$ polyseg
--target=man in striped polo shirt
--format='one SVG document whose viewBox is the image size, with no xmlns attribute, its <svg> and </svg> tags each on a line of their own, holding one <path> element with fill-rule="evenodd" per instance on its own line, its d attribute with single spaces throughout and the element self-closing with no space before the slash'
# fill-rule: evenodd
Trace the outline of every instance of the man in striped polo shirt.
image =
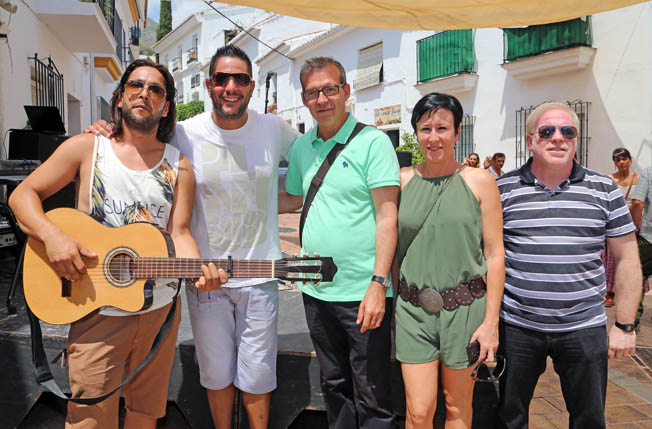
<svg viewBox="0 0 652 429">
<path fill-rule="evenodd" d="M 527 119 L 527 145 L 533 156 L 526 164 L 497 180 L 503 205 L 506 278 L 501 315 L 499 352 L 506 357 L 507 369 L 500 382 L 501 402 L 499 412 L 500 428 L 527 428 L 529 405 L 539 377 L 545 370 L 547 356 L 551 356 L 560 379 L 571 428 L 603 428 L 608 358 L 621 358 L 634 353 L 636 337 L 633 323 L 640 295 L 641 272 L 633 223 L 621 192 L 611 179 L 587 169 L 573 161 L 578 139 L 578 117 L 565 103 L 545 103 L 536 108 Z M 600 256 L 604 249 L 605 238 L 615 257 L 617 306 L 616 325 L 606 333 L 607 317 L 604 310 L 605 275 Z"/>
</svg>

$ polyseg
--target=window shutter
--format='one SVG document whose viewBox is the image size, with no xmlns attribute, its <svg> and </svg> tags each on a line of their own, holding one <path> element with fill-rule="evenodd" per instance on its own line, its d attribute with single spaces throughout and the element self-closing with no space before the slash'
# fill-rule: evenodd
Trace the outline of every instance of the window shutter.
<svg viewBox="0 0 652 429">
<path fill-rule="evenodd" d="M 359 53 L 357 73 L 353 85 L 356 90 L 367 88 L 379 84 L 381 81 L 381 74 L 383 63 L 383 44 L 381 41 L 380 43 L 360 50 Z"/>
</svg>

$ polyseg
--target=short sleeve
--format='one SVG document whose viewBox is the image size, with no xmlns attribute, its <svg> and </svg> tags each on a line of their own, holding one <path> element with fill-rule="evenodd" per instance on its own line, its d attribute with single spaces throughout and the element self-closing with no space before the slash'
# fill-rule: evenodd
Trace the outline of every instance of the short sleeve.
<svg viewBox="0 0 652 429">
<path fill-rule="evenodd" d="M 374 130 L 371 132 L 378 133 L 371 140 L 368 152 L 366 175 L 366 182 L 369 189 L 372 189 L 385 186 L 400 186 L 400 169 L 397 156 L 393 146 L 389 138 L 383 133 Z"/>
<path fill-rule="evenodd" d="M 612 181 L 608 189 L 608 219 L 606 227 L 606 237 L 618 237 L 626 235 L 635 231 L 635 227 L 632 220 L 630 212 L 620 189 Z"/>
<path fill-rule="evenodd" d="M 280 122 L 280 155 L 282 159 L 289 161 L 289 155 L 290 149 L 292 145 L 301 134 L 293 128 L 286 122 L 279 118 Z"/>
<path fill-rule="evenodd" d="M 300 144 L 298 141 L 297 144 L 293 144 L 289 152 L 288 162 L 289 162 L 285 188 L 288 193 L 292 195 L 303 195 L 302 178 L 299 160 L 300 160 L 299 151 Z"/>
</svg>

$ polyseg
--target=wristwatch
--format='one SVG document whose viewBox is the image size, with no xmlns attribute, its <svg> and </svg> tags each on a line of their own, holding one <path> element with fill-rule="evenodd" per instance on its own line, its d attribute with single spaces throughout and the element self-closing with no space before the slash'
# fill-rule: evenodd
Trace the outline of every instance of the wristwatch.
<svg viewBox="0 0 652 429">
<path fill-rule="evenodd" d="M 381 276 L 373 275 L 371 279 L 371 281 L 373 281 L 377 282 L 381 284 L 387 289 L 390 287 L 391 287 L 391 281 L 387 278 Z"/>
<path fill-rule="evenodd" d="M 629 333 L 634 331 L 636 327 L 636 325 L 634 324 L 622 324 L 617 321 L 615 322 L 615 326 L 625 332 Z"/>
</svg>

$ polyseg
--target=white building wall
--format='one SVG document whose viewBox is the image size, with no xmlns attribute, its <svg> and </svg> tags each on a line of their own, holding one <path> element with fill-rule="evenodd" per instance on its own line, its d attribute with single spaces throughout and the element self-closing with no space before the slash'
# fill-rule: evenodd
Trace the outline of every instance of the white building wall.
<svg viewBox="0 0 652 429">
<path fill-rule="evenodd" d="M 46 62 L 50 56 L 64 79 L 64 125 L 68 126 L 66 98 L 68 94 L 81 101 L 80 121 L 83 127 L 90 123 L 90 66 L 84 64 L 84 54 L 76 55 L 65 47 L 52 31 L 40 21 L 25 2 L 18 4 L 18 11 L 11 18 L 10 32 L 7 45 L 0 39 L 0 134 L 5 145 L 4 149 L 0 149 L 0 158 L 6 158 L 10 137 L 4 139 L 5 133 L 12 128 L 21 129 L 25 127 L 27 119 L 23 106 L 32 104 L 30 68 L 34 63 L 28 59 L 36 53 L 41 60 Z M 1 19 L 4 21 L 8 19 L 8 14 L 0 9 Z"/>
<path fill-rule="evenodd" d="M 462 102 L 465 113 L 475 116 L 474 149 L 482 157 L 498 152 L 506 153 L 506 169 L 516 167 L 516 111 L 523 107 L 535 106 L 549 100 L 590 102 L 588 124 L 590 139 L 587 165 L 591 168 L 606 174 L 614 170 L 610 152 L 620 145 L 629 149 L 634 159 L 633 168 L 638 171 L 652 164 L 652 83 L 652 53 L 650 49 L 652 22 L 652 7 L 647 3 L 592 16 L 593 45 L 597 53 L 585 69 L 526 80 L 517 79 L 503 68 L 503 32 L 499 29 L 479 29 L 474 32 L 478 79 L 473 89 L 460 93 L 451 92 Z M 278 114 L 296 126 L 303 122 L 307 131 L 315 124 L 300 99 L 299 71 L 305 59 L 315 56 L 332 56 L 342 63 L 347 72 L 347 80 L 351 85 L 356 77 L 358 50 L 383 41 L 384 80 L 381 84 L 351 93 L 352 110 L 358 120 L 372 125 L 374 118 L 374 109 L 401 104 L 402 123 L 382 127 L 412 133 L 410 122 L 412 108 L 421 96 L 432 91 L 433 84 L 417 84 L 417 40 L 436 33 L 431 31 L 407 31 L 352 28 L 345 28 L 296 53 L 294 62 L 276 55 L 262 63 L 257 73 L 259 82 L 250 106 L 262 112 L 264 103 L 264 76 L 271 70 L 278 74 Z"/>
</svg>

